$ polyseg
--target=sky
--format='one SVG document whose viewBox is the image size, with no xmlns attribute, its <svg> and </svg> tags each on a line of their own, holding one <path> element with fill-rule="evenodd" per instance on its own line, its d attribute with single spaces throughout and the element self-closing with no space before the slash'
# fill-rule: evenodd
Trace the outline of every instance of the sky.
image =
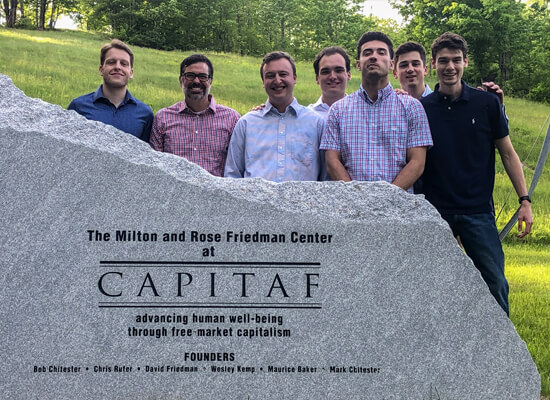
<svg viewBox="0 0 550 400">
<path fill-rule="evenodd" d="M 380 18 L 390 18 L 401 22 L 403 18 L 399 15 L 397 10 L 393 9 L 387 0 L 367 0 L 363 2 L 363 13 L 366 15 L 373 15 Z"/>
</svg>

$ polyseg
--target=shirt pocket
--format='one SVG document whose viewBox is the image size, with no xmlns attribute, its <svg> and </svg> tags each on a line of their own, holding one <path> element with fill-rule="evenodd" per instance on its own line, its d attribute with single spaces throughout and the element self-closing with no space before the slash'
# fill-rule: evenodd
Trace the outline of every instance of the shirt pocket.
<svg viewBox="0 0 550 400">
<path fill-rule="evenodd" d="M 407 137 L 408 133 L 407 127 L 400 123 L 396 123 L 391 125 L 382 127 L 377 143 L 381 153 L 387 155 L 387 161 L 394 161 L 401 167 L 405 165 L 406 163 Z"/>
<path fill-rule="evenodd" d="M 290 151 L 292 159 L 306 166 L 311 166 L 313 158 L 314 152 L 314 139 L 304 134 L 293 137 L 290 143 Z"/>
</svg>

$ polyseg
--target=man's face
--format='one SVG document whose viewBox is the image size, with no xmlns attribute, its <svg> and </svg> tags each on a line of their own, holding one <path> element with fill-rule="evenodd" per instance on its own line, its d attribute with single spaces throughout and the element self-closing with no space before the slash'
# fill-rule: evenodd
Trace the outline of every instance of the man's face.
<svg viewBox="0 0 550 400">
<path fill-rule="evenodd" d="M 197 62 L 186 67 L 180 79 L 180 84 L 186 99 L 198 101 L 208 97 L 212 80 L 210 78 L 205 81 L 201 81 L 198 75 L 201 74 L 210 75 L 208 65 L 203 62 Z M 188 73 L 193 73 L 197 76 L 191 80 L 183 76 Z"/>
<path fill-rule="evenodd" d="M 365 43 L 361 46 L 360 57 L 356 64 L 358 70 L 362 71 L 362 77 L 368 79 L 372 78 L 375 79 L 382 78 L 388 75 L 390 70 L 393 69 L 393 62 L 391 59 L 389 49 L 386 43 L 377 40 L 373 40 Z"/>
<path fill-rule="evenodd" d="M 270 62 L 264 65 L 263 70 L 263 85 L 271 103 L 278 105 L 287 105 L 291 103 L 293 99 L 293 89 L 296 82 L 296 75 L 294 75 L 291 63 L 286 58 L 282 58 Z"/>
<path fill-rule="evenodd" d="M 468 59 L 464 57 L 461 50 L 445 48 L 438 51 L 436 55 L 436 58 L 431 60 L 432 64 L 432 67 L 436 69 L 437 74 L 440 85 L 451 86 L 459 84 L 463 75 L 464 69 L 468 64 Z"/>
<path fill-rule="evenodd" d="M 416 86 L 425 87 L 424 78 L 427 74 L 427 67 L 424 63 L 419 52 L 417 51 L 412 51 L 400 55 L 393 71 L 394 77 L 398 79 L 403 89 L 405 89 L 409 86 Z"/>
<path fill-rule="evenodd" d="M 103 77 L 103 84 L 111 88 L 124 88 L 127 86 L 128 82 L 133 76 L 133 71 L 130 60 L 130 56 L 126 51 L 115 48 L 110 48 L 105 55 L 104 63 L 99 68 L 100 75 Z"/>
<path fill-rule="evenodd" d="M 339 54 L 334 54 L 330 55 L 326 55 L 321 58 L 319 64 L 319 73 L 316 77 L 316 81 L 320 86 L 323 95 L 333 97 L 344 97 L 347 83 L 351 78 L 351 73 L 346 70 L 346 65 L 344 57 Z"/>
</svg>

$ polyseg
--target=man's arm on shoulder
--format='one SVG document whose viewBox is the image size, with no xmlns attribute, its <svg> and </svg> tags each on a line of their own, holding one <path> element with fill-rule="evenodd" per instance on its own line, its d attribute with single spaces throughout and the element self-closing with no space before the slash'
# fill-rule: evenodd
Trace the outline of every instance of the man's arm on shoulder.
<svg viewBox="0 0 550 400">
<path fill-rule="evenodd" d="M 512 144 L 509 136 L 505 136 L 505 137 L 495 140 L 495 144 L 498 150 L 505 169 L 513 185 L 518 197 L 525 196 L 528 194 L 521 162 Z M 531 205 L 528 200 L 523 200 L 518 215 L 518 237 L 523 237 L 531 232 L 533 224 L 533 219 Z"/>
<path fill-rule="evenodd" d="M 242 117 L 236 124 L 229 143 L 224 173 L 224 177 L 243 178 L 245 169 L 245 155 L 246 125 L 246 121 Z"/>
<path fill-rule="evenodd" d="M 427 148 L 428 147 L 411 147 L 406 150 L 406 159 L 407 163 L 405 166 L 391 183 L 407 191 L 418 179 L 422 174 L 424 170 Z"/>
</svg>

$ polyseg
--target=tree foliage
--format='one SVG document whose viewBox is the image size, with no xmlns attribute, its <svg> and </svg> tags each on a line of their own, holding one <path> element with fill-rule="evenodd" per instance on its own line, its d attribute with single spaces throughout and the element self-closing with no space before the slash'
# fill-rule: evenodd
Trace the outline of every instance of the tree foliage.
<svg viewBox="0 0 550 400">
<path fill-rule="evenodd" d="M 394 0 L 393 2 L 407 22 L 405 29 L 407 38 L 421 42 L 428 48 L 432 41 L 443 32 L 450 31 L 460 34 L 468 41 L 470 67 L 465 71 L 465 78 L 471 82 L 480 82 L 486 80 L 494 80 L 506 89 L 509 94 L 526 95 L 539 99 L 550 100 L 550 79 L 545 75 L 537 71 L 544 71 L 544 62 L 550 61 L 547 37 L 550 33 L 548 6 L 548 0 L 532 0 L 527 4 L 518 0 L 469 0 L 458 2 L 451 0 Z"/>
<path fill-rule="evenodd" d="M 323 47 L 338 44 L 351 50 L 360 34 L 375 24 L 373 20 L 358 13 L 358 0 L 152 0 L 148 1 L 134 0 L 81 0 L 84 5 L 81 12 L 83 25 L 89 29 L 108 32 L 131 43 L 161 49 L 180 49 L 184 50 L 203 49 L 244 54 L 260 55 L 275 49 L 288 51 L 299 57 L 311 57 Z"/>
<path fill-rule="evenodd" d="M 452 31 L 460 34 L 468 40 L 470 66 L 465 72 L 465 78 L 473 84 L 485 80 L 495 80 L 510 94 L 528 96 L 537 100 L 550 101 L 550 76 L 544 71 L 550 60 L 550 15 L 547 0 L 467 0 L 459 2 L 452 0 L 390 0 L 405 19 L 405 26 L 399 26 L 394 22 L 360 14 L 361 0 L 1 0 L 6 26 L 42 29 L 53 29 L 59 15 L 74 12 L 78 13 L 81 25 L 86 29 L 104 32 L 133 44 L 159 49 L 202 50 L 237 53 L 243 55 L 262 55 L 273 50 L 286 50 L 296 57 L 310 59 L 322 48 L 331 45 L 340 45 L 353 55 L 357 38 L 367 30 L 380 30 L 388 34 L 397 45 L 407 40 L 419 41 L 428 49 L 433 40 L 443 32 Z"/>
</svg>

